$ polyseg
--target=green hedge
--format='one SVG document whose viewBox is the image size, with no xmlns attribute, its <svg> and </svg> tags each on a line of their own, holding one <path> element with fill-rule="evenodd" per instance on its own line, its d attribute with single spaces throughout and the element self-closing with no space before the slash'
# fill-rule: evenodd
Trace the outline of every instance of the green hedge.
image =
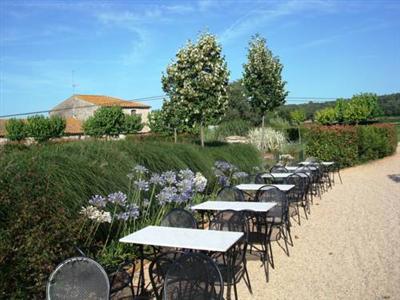
<svg viewBox="0 0 400 300">
<path fill-rule="evenodd" d="M 191 144 L 175 144 L 163 142 L 136 142 L 132 140 L 125 141 L 85 141 L 31 146 L 11 145 L 0 149 L 0 234 L 0 298 L 42 298 L 46 281 L 50 273 L 58 263 L 67 257 L 76 254 L 73 246 L 77 243 L 75 238 L 81 220 L 77 214 L 82 205 L 87 203 L 89 197 L 94 194 L 106 194 L 117 191 L 126 192 L 128 180 L 127 175 L 132 167 L 138 162 L 153 171 L 188 168 L 202 172 L 210 181 L 213 177 L 212 168 L 215 160 L 226 160 L 238 166 L 241 170 L 248 171 L 262 163 L 259 152 L 250 145 L 238 145 L 216 144 L 204 148 Z"/>
<path fill-rule="evenodd" d="M 353 165 L 375 159 L 381 158 L 392 154 L 396 151 L 397 143 L 396 128 L 390 124 L 375 124 L 377 125 L 359 126 L 316 126 L 308 127 L 306 131 L 306 141 L 305 152 L 307 156 L 315 156 L 320 158 L 321 160 L 338 162 L 341 167 L 353 166 Z"/>
</svg>

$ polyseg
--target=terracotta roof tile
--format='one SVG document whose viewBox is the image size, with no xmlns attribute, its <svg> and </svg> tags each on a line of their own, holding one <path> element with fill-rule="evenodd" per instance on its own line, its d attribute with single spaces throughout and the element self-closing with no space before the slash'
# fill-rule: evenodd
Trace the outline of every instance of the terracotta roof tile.
<svg viewBox="0 0 400 300">
<path fill-rule="evenodd" d="M 139 102 L 129 101 L 128 101 L 113 97 L 100 95 L 73 95 L 76 97 L 80 99 L 97 105 L 104 106 L 108 106 L 117 105 L 122 107 L 131 108 L 150 108 L 150 106 Z"/>
</svg>

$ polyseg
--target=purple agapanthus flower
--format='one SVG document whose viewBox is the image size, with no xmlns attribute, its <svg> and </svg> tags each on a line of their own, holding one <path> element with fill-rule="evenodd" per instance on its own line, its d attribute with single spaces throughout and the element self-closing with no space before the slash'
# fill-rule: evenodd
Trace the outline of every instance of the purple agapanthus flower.
<svg viewBox="0 0 400 300">
<path fill-rule="evenodd" d="M 99 195 L 93 195 L 88 202 L 92 205 L 99 208 L 105 207 L 107 202 L 107 198 L 103 196 Z"/>
<path fill-rule="evenodd" d="M 134 185 L 136 186 L 138 190 L 143 191 L 148 191 L 149 189 L 149 183 L 147 181 L 143 180 L 136 180 L 138 181 L 134 181 Z"/>
<path fill-rule="evenodd" d="M 181 180 L 190 179 L 188 180 L 193 180 L 194 176 L 194 173 L 189 169 L 182 169 L 184 170 L 180 170 L 178 175 Z"/>
<path fill-rule="evenodd" d="M 216 161 L 214 165 L 215 168 L 225 173 L 226 172 L 230 172 L 237 171 L 237 167 L 225 161 Z"/>
<path fill-rule="evenodd" d="M 162 172 L 162 176 L 166 183 L 171 185 L 176 183 L 176 173 L 173 171 L 167 171 L 163 173 Z"/>
<path fill-rule="evenodd" d="M 232 178 L 237 179 L 245 178 L 249 176 L 248 175 L 246 172 L 235 172 L 234 174 L 233 172 Z"/>
<path fill-rule="evenodd" d="M 160 204 L 171 203 L 177 201 L 179 197 L 178 198 L 177 189 L 174 187 L 164 187 L 156 197 Z"/>
<path fill-rule="evenodd" d="M 145 174 L 149 171 L 148 170 L 147 168 L 143 166 L 138 164 L 139 165 L 137 165 L 131 170 L 134 172 L 140 174 Z"/>
<path fill-rule="evenodd" d="M 120 191 L 108 195 L 108 201 L 111 203 L 122 205 L 125 205 L 127 199 L 127 195 Z"/>
<path fill-rule="evenodd" d="M 219 176 L 218 179 L 219 186 L 220 184 L 222 187 L 229 186 L 230 184 L 229 178 L 225 176 Z"/>
<path fill-rule="evenodd" d="M 130 204 L 126 207 L 126 211 L 120 213 L 116 215 L 116 218 L 119 220 L 128 221 L 126 220 L 132 219 L 134 220 L 138 218 L 140 214 L 140 212 L 138 206 L 134 204 Z"/>
<path fill-rule="evenodd" d="M 163 186 L 165 184 L 165 180 L 164 180 L 163 176 L 162 176 L 157 173 L 153 173 L 149 181 L 151 184 Z"/>
</svg>

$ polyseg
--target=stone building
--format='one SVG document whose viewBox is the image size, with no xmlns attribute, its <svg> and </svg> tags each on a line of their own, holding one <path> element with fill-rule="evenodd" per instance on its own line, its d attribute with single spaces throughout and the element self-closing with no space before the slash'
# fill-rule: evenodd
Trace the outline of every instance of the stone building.
<svg viewBox="0 0 400 300">
<path fill-rule="evenodd" d="M 73 95 L 56 106 L 50 111 L 50 115 L 58 115 L 66 119 L 67 123 L 66 134 L 78 135 L 83 133 L 81 126 L 82 122 L 83 122 L 93 115 L 95 111 L 101 107 L 120 106 L 125 114 L 135 114 L 140 115 L 143 123 L 147 123 L 148 115 L 151 107 L 145 104 L 139 102 L 122 100 L 114 97 L 99 95 L 77 95 Z M 141 132 L 148 132 L 149 128 L 146 125 Z"/>
</svg>

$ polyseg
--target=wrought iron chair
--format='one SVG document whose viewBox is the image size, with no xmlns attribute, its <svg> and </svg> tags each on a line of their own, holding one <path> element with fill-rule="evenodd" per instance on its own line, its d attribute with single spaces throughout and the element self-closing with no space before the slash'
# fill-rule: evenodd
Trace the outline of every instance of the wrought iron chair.
<svg viewBox="0 0 400 300">
<path fill-rule="evenodd" d="M 277 165 L 273 166 L 270 170 L 270 173 L 286 173 L 290 172 L 283 166 L 281 165 Z"/>
<path fill-rule="evenodd" d="M 201 253 L 189 253 L 182 256 L 174 262 L 174 264 L 169 268 L 165 278 L 163 294 L 163 299 L 166 300 L 223 300 L 223 282 L 221 274 L 217 266 L 211 258 Z"/>
<path fill-rule="evenodd" d="M 303 207 L 305 216 L 308 220 L 307 210 L 309 210 L 308 202 L 306 196 L 306 185 L 307 177 L 304 178 L 299 175 L 301 173 L 295 173 L 285 178 L 285 183 L 295 185 L 294 189 L 291 189 L 288 195 L 289 205 L 289 214 L 291 218 L 296 213 L 298 217 L 298 222 L 301 226 L 300 207 Z M 294 214 L 290 213 L 290 207 L 294 208 Z"/>
<path fill-rule="evenodd" d="M 110 284 L 107 274 L 101 265 L 89 258 L 85 257 L 74 257 L 66 260 L 57 266 L 50 276 L 47 284 L 46 293 L 46 299 L 52 300 L 65 299 L 77 300 L 86 299 L 90 300 L 109 299 L 110 293 Z"/>
<path fill-rule="evenodd" d="M 230 186 L 228 187 L 224 187 L 218 191 L 217 195 L 216 200 L 221 201 L 244 201 L 245 199 L 245 197 L 244 192 L 235 187 Z"/>
<path fill-rule="evenodd" d="M 285 252 L 289 257 L 289 253 L 288 244 L 293 245 L 293 242 L 290 231 L 290 221 L 288 217 L 288 200 L 285 193 L 273 186 L 266 186 L 269 188 L 262 187 L 257 191 L 256 196 L 256 201 L 263 202 L 274 202 L 277 204 L 272 209 L 268 211 L 266 220 L 267 226 L 266 227 L 269 232 L 267 230 L 265 236 L 267 237 L 266 246 L 267 254 L 266 258 L 270 258 L 270 262 L 272 267 L 274 267 L 272 248 L 271 241 L 277 241 L 283 238 L 285 245 Z M 269 256 L 268 253 L 268 248 L 269 250 Z"/>
<path fill-rule="evenodd" d="M 153 290 L 155 298 L 158 300 L 162 299 L 165 278 L 168 270 L 178 258 L 182 256 L 185 252 L 177 251 L 172 251 L 166 252 L 160 254 L 150 263 L 149 268 L 149 276 Z"/>
<path fill-rule="evenodd" d="M 224 282 L 230 291 L 232 285 L 234 288 L 235 299 L 238 299 L 237 292 L 237 285 L 243 277 L 243 279 L 250 293 L 252 293 L 251 285 L 247 269 L 246 252 L 247 247 L 248 231 L 247 222 L 245 213 L 231 210 L 223 210 L 225 211 L 220 211 L 210 223 L 209 230 L 244 232 L 245 236 L 233 246 L 227 253 L 221 254 L 216 254 L 213 256 L 221 273 Z"/>
<path fill-rule="evenodd" d="M 170 227 L 191 228 L 196 229 L 197 227 L 197 222 L 192 213 L 188 211 L 181 208 L 174 208 L 163 218 L 160 224 L 162 226 Z"/>
</svg>

